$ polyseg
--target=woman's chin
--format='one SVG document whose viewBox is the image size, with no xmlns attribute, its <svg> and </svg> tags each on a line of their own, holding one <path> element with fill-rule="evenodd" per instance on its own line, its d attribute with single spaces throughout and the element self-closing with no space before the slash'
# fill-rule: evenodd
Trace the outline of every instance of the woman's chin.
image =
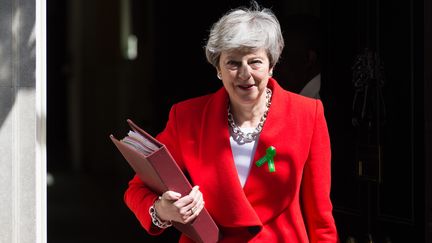
<svg viewBox="0 0 432 243">
<path fill-rule="evenodd" d="M 252 95 L 248 96 L 242 95 L 244 96 L 239 96 L 238 102 L 242 104 L 252 104 L 256 103 L 258 99 L 257 99 L 256 95 Z"/>
</svg>

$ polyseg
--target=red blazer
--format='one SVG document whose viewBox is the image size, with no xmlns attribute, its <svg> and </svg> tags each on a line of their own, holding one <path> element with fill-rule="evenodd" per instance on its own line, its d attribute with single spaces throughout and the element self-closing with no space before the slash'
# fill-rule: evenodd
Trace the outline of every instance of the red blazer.
<svg viewBox="0 0 432 243">
<path fill-rule="evenodd" d="M 199 185 L 204 197 L 206 208 L 220 228 L 223 236 L 221 242 L 288 242 L 292 243 L 319 242 L 339 242 L 332 212 L 332 205 L 329 197 L 330 191 L 330 146 L 329 137 L 321 101 L 300 96 L 282 89 L 275 80 L 270 78 L 268 86 L 273 91 L 272 102 L 263 130 L 260 135 L 254 161 L 264 156 L 268 147 L 273 145 L 276 149 L 275 164 L 276 172 L 270 174 L 266 164 L 260 167 L 253 164 L 243 189 L 239 181 L 230 146 L 227 116 L 228 95 L 223 87 L 213 94 L 184 101 L 173 106 L 165 130 L 156 137 L 165 144 L 182 169 L 189 174 L 193 184 Z M 145 229 L 151 234 L 157 235 L 163 231 L 153 228 L 148 209 L 157 197 L 135 176 L 130 182 L 125 195 L 125 202 L 135 214 Z M 186 236 L 182 235 L 180 242 L 192 242 Z"/>
</svg>

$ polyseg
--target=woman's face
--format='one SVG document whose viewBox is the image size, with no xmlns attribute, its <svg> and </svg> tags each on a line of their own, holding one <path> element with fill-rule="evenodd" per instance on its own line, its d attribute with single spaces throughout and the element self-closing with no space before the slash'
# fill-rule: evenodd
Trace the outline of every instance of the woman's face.
<svg viewBox="0 0 432 243">
<path fill-rule="evenodd" d="M 263 48 L 258 50 L 244 51 L 238 51 L 222 52 L 219 61 L 219 72 L 220 72 L 223 84 L 229 95 L 231 102 L 242 104 L 252 104 L 260 102 L 260 96 L 264 93 L 270 76 L 269 73 L 273 70 L 270 67 L 269 60 L 266 52 Z"/>
</svg>

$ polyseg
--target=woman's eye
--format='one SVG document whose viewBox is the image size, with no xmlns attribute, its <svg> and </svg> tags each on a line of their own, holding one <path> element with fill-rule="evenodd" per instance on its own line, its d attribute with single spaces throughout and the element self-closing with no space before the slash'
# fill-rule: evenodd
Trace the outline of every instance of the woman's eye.
<svg viewBox="0 0 432 243">
<path fill-rule="evenodd" d="M 254 60 L 250 63 L 253 64 L 260 64 L 263 62 L 260 60 Z"/>
<path fill-rule="evenodd" d="M 228 68 L 231 69 L 238 68 L 239 64 L 240 66 L 239 62 L 233 61 L 229 61 L 226 63 Z"/>
<path fill-rule="evenodd" d="M 256 69 L 261 68 L 261 67 L 263 63 L 261 60 L 254 60 L 250 62 L 249 65 L 254 69 Z"/>
</svg>

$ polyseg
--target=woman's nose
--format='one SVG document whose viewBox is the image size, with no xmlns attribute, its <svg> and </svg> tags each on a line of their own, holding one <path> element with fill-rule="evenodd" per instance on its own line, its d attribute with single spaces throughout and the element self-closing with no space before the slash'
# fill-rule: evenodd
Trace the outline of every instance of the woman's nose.
<svg viewBox="0 0 432 243">
<path fill-rule="evenodd" d="M 248 80 L 251 76 L 250 67 L 246 65 L 242 65 L 239 69 L 239 78 L 243 80 Z"/>
</svg>

